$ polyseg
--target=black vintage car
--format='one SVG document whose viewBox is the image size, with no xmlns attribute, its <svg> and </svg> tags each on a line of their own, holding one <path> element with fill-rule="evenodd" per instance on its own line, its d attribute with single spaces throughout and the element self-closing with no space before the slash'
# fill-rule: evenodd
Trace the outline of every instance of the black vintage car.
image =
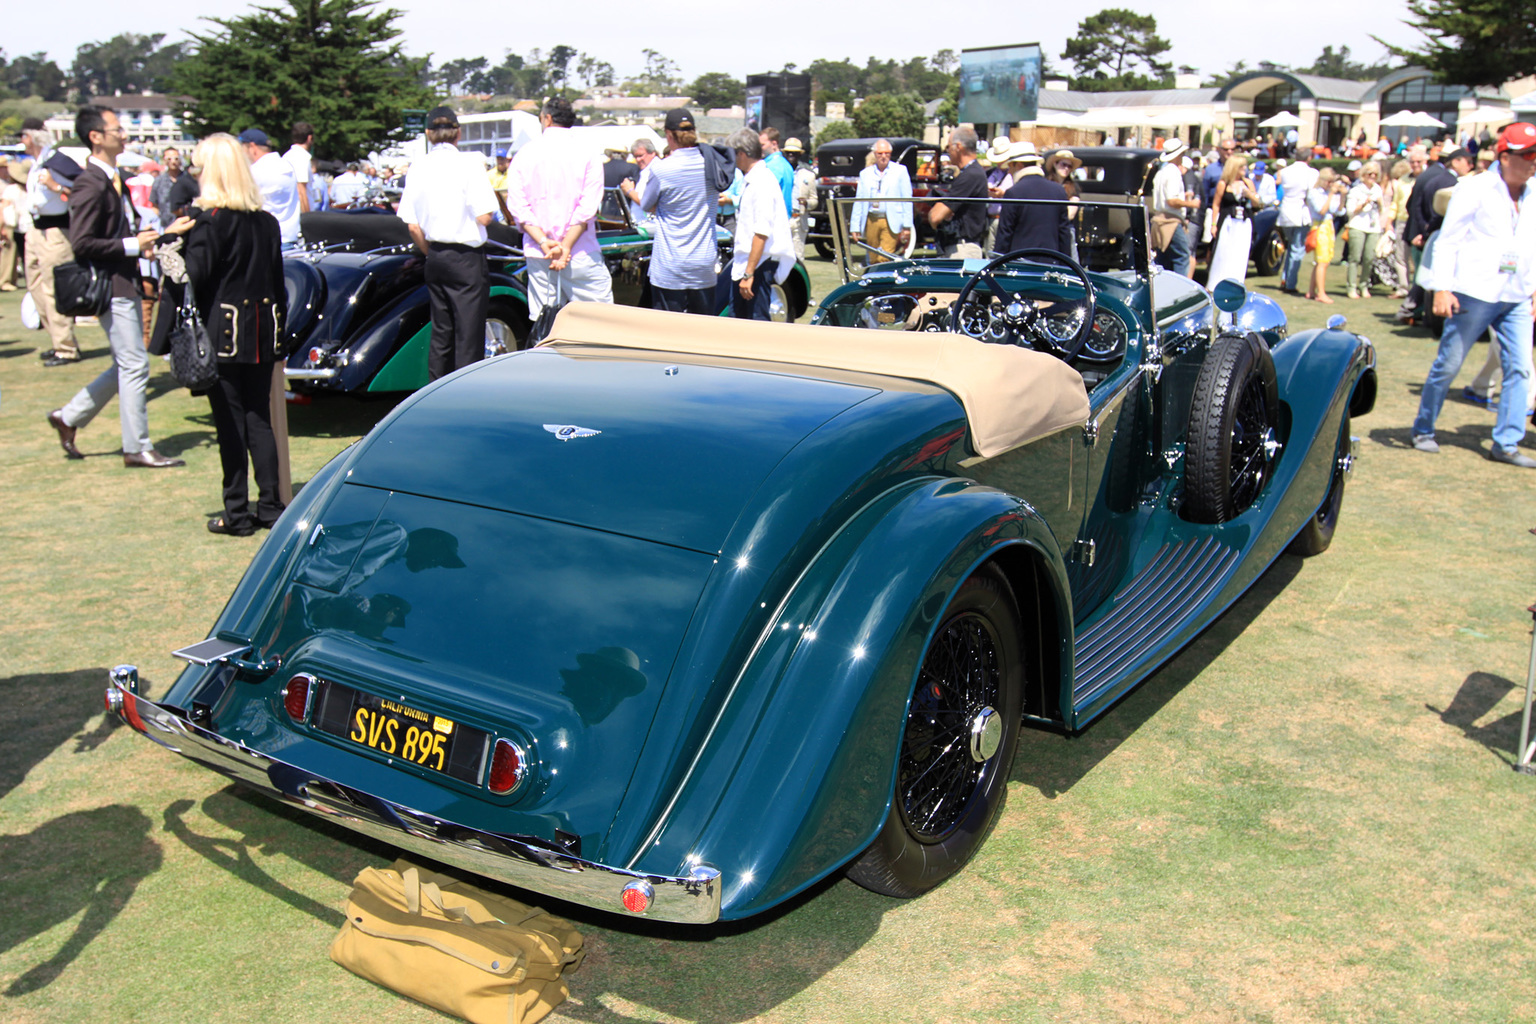
<svg viewBox="0 0 1536 1024">
<path fill-rule="evenodd" d="M 1152 193 L 1152 180 L 1160 166 L 1158 162 L 1159 150 L 1149 148 L 1105 146 L 1072 148 L 1070 152 L 1084 162 L 1074 173 L 1074 178 L 1081 192 L 1126 199 L 1137 198 L 1149 200 Z M 1278 206 L 1272 205 L 1256 212 L 1252 218 L 1253 230 L 1250 257 L 1259 275 L 1268 276 L 1278 273 L 1284 254 L 1284 242 L 1277 226 Z M 1046 164 L 1060 147 L 1045 151 Z"/>
<path fill-rule="evenodd" d="M 428 382 L 427 365 L 430 319 L 423 260 L 399 217 L 384 211 L 361 209 L 302 215 L 307 248 L 284 259 L 289 311 L 286 375 L 290 389 L 301 392 L 391 393 L 416 390 Z M 524 348 L 530 325 L 521 232 L 500 223 L 487 227 L 490 296 L 485 341 L 487 357 Z M 635 224 L 618 190 L 608 190 L 598 216 L 598 237 L 612 280 L 614 302 L 630 306 L 649 306 L 648 270 L 652 241 L 648 227 Z M 771 294 L 772 319 L 793 321 L 807 312 L 811 282 L 802 263 Z M 718 242 L 722 266 L 731 260 L 732 239 L 721 229 Z M 730 304 L 728 280 L 717 298 L 722 311 Z"/>
<path fill-rule="evenodd" d="M 818 182 L 818 209 L 810 214 L 808 238 L 820 256 L 829 260 L 834 254 L 833 236 L 828 214 L 831 199 L 851 197 L 856 194 L 858 176 L 866 165 L 877 138 L 828 140 L 817 148 L 815 157 Z M 908 137 L 888 138 L 892 148 L 892 161 L 905 166 L 911 179 L 914 196 L 926 196 L 938 182 L 940 147 Z M 927 204 L 918 204 L 914 209 L 917 230 L 914 237 L 914 245 L 924 245 L 932 236 L 926 220 Z"/>
</svg>

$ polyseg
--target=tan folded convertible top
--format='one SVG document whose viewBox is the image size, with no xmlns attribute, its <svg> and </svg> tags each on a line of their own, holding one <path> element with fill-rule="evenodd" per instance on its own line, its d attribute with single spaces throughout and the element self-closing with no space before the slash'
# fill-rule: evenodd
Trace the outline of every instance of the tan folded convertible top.
<svg viewBox="0 0 1536 1024">
<path fill-rule="evenodd" d="M 665 312 L 607 304 L 574 302 L 561 309 L 543 345 L 607 346 L 747 359 L 858 371 L 932 383 L 953 393 L 965 408 L 975 453 L 987 459 L 1068 427 L 1086 424 L 1090 404 L 1081 375 L 1055 356 L 1011 345 L 987 344 L 953 333 L 901 332 L 763 322 Z"/>
</svg>

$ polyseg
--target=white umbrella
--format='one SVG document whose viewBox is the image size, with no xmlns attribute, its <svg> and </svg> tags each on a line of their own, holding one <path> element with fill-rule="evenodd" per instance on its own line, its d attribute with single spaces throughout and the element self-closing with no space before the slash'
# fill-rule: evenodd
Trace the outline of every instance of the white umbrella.
<svg viewBox="0 0 1536 1024">
<path fill-rule="evenodd" d="M 1458 116 L 1458 124 L 1479 124 L 1494 125 L 1515 120 L 1513 113 L 1509 108 L 1480 105 L 1469 110 L 1461 111 Z"/>
<path fill-rule="evenodd" d="M 1382 127 L 1415 127 L 1425 124 L 1420 119 L 1423 115 L 1404 110 L 1381 120 L 1378 124 Z"/>
<path fill-rule="evenodd" d="M 1419 111 L 1414 114 L 1416 126 L 1429 127 L 1445 127 L 1445 123 L 1436 118 L 1424 111 Z"/>
<path fill-rule="evenodd" d="M 1297 116 L 1286 111 L 1281 111 L 1258 123 L 1258 127 L 1272 128 L 1283 127 L 1300 127 L 1303 123 Z"/>
</svg>

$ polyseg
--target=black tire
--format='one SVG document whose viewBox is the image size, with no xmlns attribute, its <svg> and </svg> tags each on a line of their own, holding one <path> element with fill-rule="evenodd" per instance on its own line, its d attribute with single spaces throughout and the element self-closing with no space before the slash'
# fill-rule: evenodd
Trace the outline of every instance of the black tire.
<svg viewBox="0 0 1536 1024">
<path fill-rule="evenodd" d="M 865 888 L 891 897 L 912 898 L 938 885 L 959 871 L 984 841 L 1001 810 L 1021 727 L 1024 680 L 1020 618 L 1010 587 L 999 570 L 985 565 L 963 584 L 944 613 L 925 654 L 903 728 L 895 793 L 886 819 L 873 844 L 848 868 L 848 877 Z M 983 742 L 972 741 L 974 728 L 984 720 Z"/>
<path fill-rule="evenodd" d="M 487 309 L 486 346 L 486 357 L 503 353 L 491 351 L 493 336 L 497 338 L 506 353 L 526 348 L 529 331 L 531 326 L 526 306 L 509 296 L 495 295 L 490 298 Z"/>
<path fill-rule="evenodd" d="M 1254 256 L 1257 276 L 1270 276 L 1278 274 L 1284 259 L 1286 246 L 1284 237 L 1278 228 L 1273 228 L 1259 246 Z"/>
<path fill-rule="evenodd" d="M 1268 347 L 1256 333 L 1218 336 L 1199 371 L 1193 395 L 1185 457 L 1186 470 L 1183 515 L 1196 523 L 1219 523 L 1228 521 L 1247 509 L 1268 483 L 1274 458 L 1279 406 L 1275 371 Z"/>
<path fill-rule="evenodd" d="M 1339 437 L 1334 454 L 1334 462 L 1328 489 L 1320 506 L 1287 548 L 1287 552 L 1303 557 L 1310 557 L 1326 551 L 1331 544 L 1340 515 L 1347 477 L 1346 465 L 1350 452 L 1350 416 L 1347 410 L 1342 417 Z"/>
<path fill-rule="evenodd" d="M 816 252 L 822 259 L 831 260 L 835 258 L 835 248 L 831 242 L 823 239 L 813 239 L 812 244 Z"/>
</svg>

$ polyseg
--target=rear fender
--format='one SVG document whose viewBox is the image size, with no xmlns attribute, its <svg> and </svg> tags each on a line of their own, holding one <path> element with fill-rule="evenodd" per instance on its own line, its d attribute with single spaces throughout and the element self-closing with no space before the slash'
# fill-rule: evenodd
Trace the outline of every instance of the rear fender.
<svg viewBox="0 0 1536 1024">
<path fill-rule="evenodd" d="M 406 308 L 396 307 L 390 311 L 391 321 L 375 321 L 381 333 L 377 337 L 372 333 L 375 325 L 370 325 L 369 334 L 353 345 L 355 363 L 360 358 L 356 353 L 365 350 L 375 354 L 362 358 L 368 368 L 357 378 L 347 378 L 346 389 L 365 387 L 370 392 L 413 391 L 428 383 L 428 352 L 431 330 L 426 291 L 412 292 Z M 493 274 L 489 291 L 492 297 L 507 296 L 514 299 L 526 309 L 526 294 L 520 284 Z"/>
<path fill-rule="evenodd" d="M 929 478 L 893 490 L 865 507 L 818 556 L 772 618 L 703 744 L 697 760 L 629 861 L 649 871 L 659 864 L 706 864 L 720 869 L 726 881 L 722 917 L 740 917 L 778 903 L 845 864 L 872 841 L 890 806 L 903 721 L 923 651 L 954 591 L 982 562 L 1011 547 L 1028 548 L 1048 569 L 1061 654 L 1056 663 L 1070 665 L 1071 614 L 1062 559 L 1049 527 L 1027 504 L 1012 496 L 967 480 Z"/>
</svg>

